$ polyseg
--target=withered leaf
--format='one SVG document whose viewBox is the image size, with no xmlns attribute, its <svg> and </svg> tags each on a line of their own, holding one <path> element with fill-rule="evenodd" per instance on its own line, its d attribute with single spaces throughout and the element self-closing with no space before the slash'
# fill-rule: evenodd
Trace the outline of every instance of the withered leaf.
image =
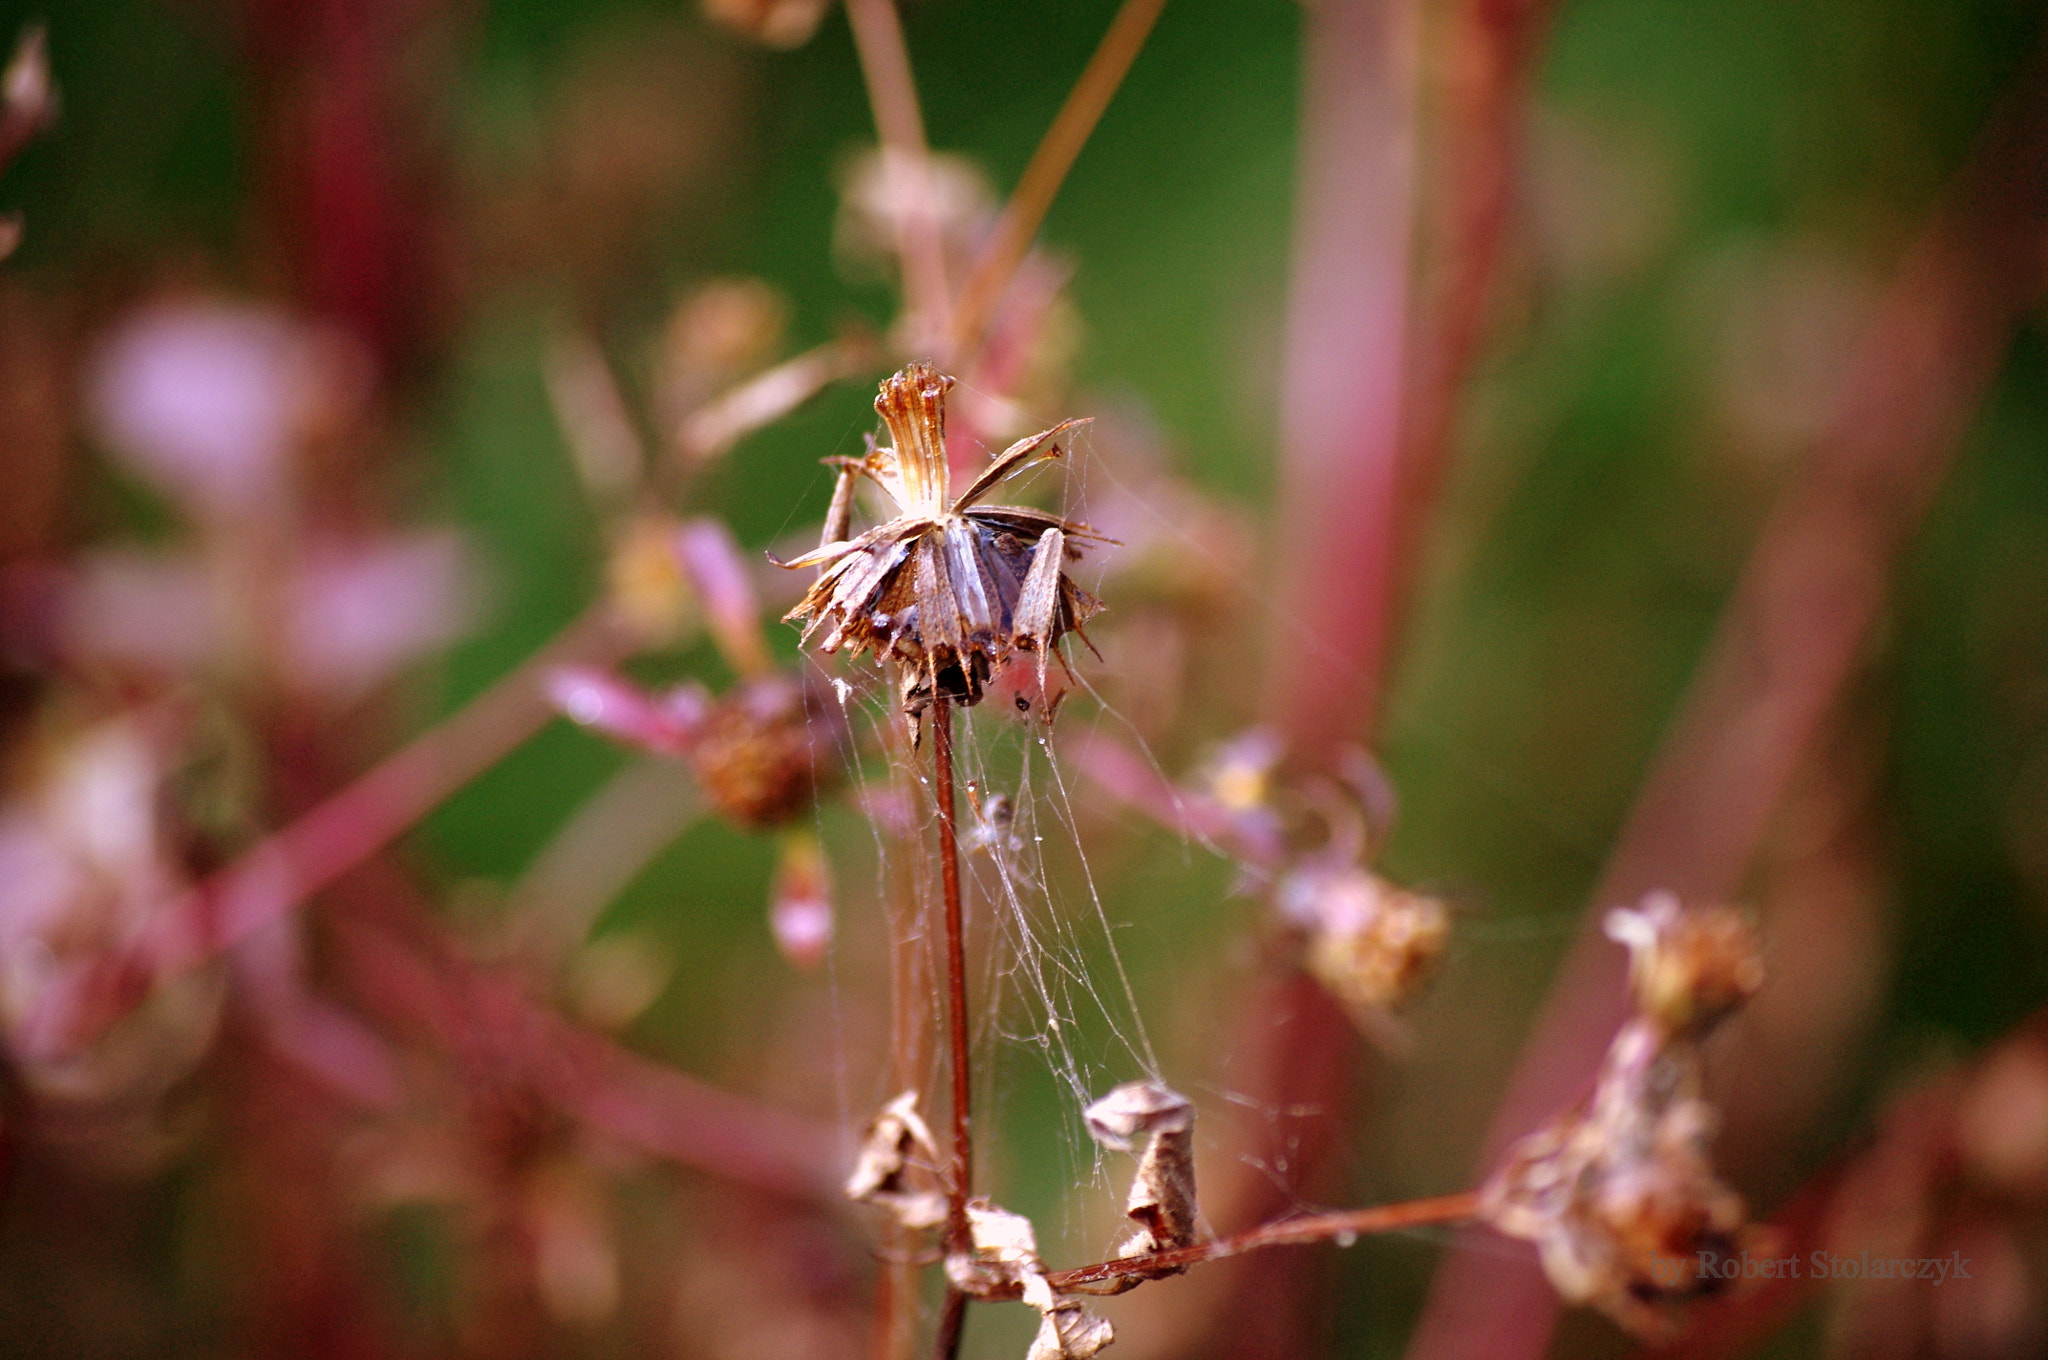
<svg viewBox="0 0 2048 1360">
<path fill-rule="evenodd" d="M 1185 1097 L 1156 1081 L 1143 1081 L 1120 1086 L 1089 1106 L 1084 1115 L 1092 1137 L 1107 1147 L 1129 1152 L 1138 1137 L 1148 1136 L 1127 1202 L 1126 1214 L 1141 1227 L 1118 1248 L 1118 1256 L 1135 1256 L 1191 1245 L 1200 1239 L 1192 1135 L 1194 1109 Z"/>
<path fill-rule="evenodd" d="M 935 1169 L 940 1161 L 929 1129 L 919 1114 L 917 1092 L 908 1090 L 890 1102 L 874 1120 L 863 1139 L 856 1165 L 843 1189 L 850 1200 L 878 1205 L 891 1213 L 904 1228 L 915 1230 L 933 1229 L 945 1221 L 948 1206 Z"/>
</svg>

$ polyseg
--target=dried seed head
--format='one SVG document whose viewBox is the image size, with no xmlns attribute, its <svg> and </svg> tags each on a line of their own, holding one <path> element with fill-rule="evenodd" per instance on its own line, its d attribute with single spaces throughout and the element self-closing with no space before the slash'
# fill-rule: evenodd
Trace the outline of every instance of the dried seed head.
<svg viewBox="0 0 2048 1360">
<path fill-rule="evenodd" d="M 1126 1152 L 1140 1135 L 1149 1136 L 1127 1202 L 1127 1215 L 1141 1227 L 1116 1250 L 1119 1257 L 1131 1257 L 1191 1245 L 1199 1239 L 1198 1208 L 1192 1138 L 1193 1108 L 1185 1097 L 1157 1082 L 1149 1081 L 1122 1085 L 1088 1107 L 1084 1114 L 1090 1133 L 1100 1144 Z"/>
<path fill-rule="evenodd" d="M 1654 1336 L 1669 1328 L 1669 1304 L 1715 1291 L 1721 1281 L 1699 1271 L 1700 1262 L 1735 1253 L 1748 1235 L 1741 1198 L 1716 1178 L 1708 1154 L 1716 1114 L 1701 1098 L 1699 1039 L 1709 1025 L 1741 1003 L 1761 981 L 1753 936 L 1740 916 L 1719 908 L 1688 912 L 1667 895 L 1653 895 L 1639 912 L 1614 913 L 1608 929 L 1631 947 L 1638 1014 L 1615 1036 L 1589 1104 L 1521 1141 L 1482 1191 L 1481 1215 L 1499 1231 L 1535 1242 L 1552 1283 L 1568 1301 L 1596 1306 L 1639 1335 Z"/>
<path fill-rule="evenodd" d="M 1449 915 L 1442 901 L 1398 887 L 1363 869 L 1346 865 L 1336 868 L 1313 867 L 1295 870 L 1280 881 L 1275 895 L 1283 915 L 1308 933 L 1305 963 L 1312 975 L 1353 1014 L 1361 1026 L 1370 1027 L 1414 994 L 1442 954 L 1449 936 Z"/>
<path fill-rule="evenodd" d="M 933 1229 L 946 1221 L 947 1203 L 935 1170 L 940 1161 L 929 1129 L 918 1112 L 916 1091 L 906 1091 L 888 1104 L 867 1129 L 855 1168 L 843 1189 L 850 1200 L 882 1206 L 904 1227 L 915 1231 Z"/>
<path fill-rule="evenodd" d="M 1077 541 L 1096 538 L 1086 527 L 1030 508 L 981 504 L 984 497 L 1030 460 L 1061 456 L 1060 438 L 1080 422 L 1066 422 L 1016 443 L 995 458 L 964 492 L 953 496 L 945 451 L 944 402 L 953 380 L 922 364 L 913 364 L 882 384 L 876 405 L 893 441 L 860 459 L 840 459 L 842 493 L 861 475 L 873 479 L 897 505 L 896 517 L 849 540 L 832 537 L 846 529 L 836 508 L 821 547 L 782 566 L 822 568 L 819 578 L 787 619 L 804 621 L 807 641 L 823 627 L 822 651 L 869 652 L 898 666 L 902 710 L 915 717 L 939 694 L 967 707 L 979 702 L 991 675 L 1029 652 L 1042 674 L 1066 633 L 1078 630 L 1101 606 L 1066 575 L 1065 563 L 1080 552 Z M 847 496 L 835 495 L 835 508 L 848 504 Z"/>
<path fill-rule="evenodd" d="M 1647 1018 L 1675 1034 L 1699 1036 L 1754 995 L 1764 980 L 1764 967 L 1754 925 L 1744 912 L 1725 906 L 1686 909 L 1671 892 L 1647 894 L 1639 908 L 1613 910 L 1604 922 L 1608 936 L 1629 949 L 1631 986 L 1636 1007 Z"/>
</svg>

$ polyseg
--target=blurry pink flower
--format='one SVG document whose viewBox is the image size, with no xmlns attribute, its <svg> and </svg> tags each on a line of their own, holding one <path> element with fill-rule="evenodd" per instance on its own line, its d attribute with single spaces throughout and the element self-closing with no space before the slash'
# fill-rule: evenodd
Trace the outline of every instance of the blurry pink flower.
<svg viewBox="0 0 2048 1360">
<path fill-rule="evenodd" d="M 545 684 L 549 700 L 568 718 L 629 746 L 667 755 L 684 755 L 700 728 L 709 705 L 709 696 L 698 686 L 688 683 L 657 696 L 609 672 L 590 667 L 563 667 L 550 674 Z"/>
<path fill-rule="evenodd" d="M 89 406 L 99 434 L 123 461 L 192 513 L 204 519 L 239 518 L 276 506 L 286 488 L 288 458 L 311 420 L 362 382 L 364 361 L 336 337 L 295 325 L 281 314 L 260 308 L 213 303 L 162 303 L 131 316 L 107 339 L 89 376 Z"/>
<path fill-rule="evenodd" d="M 357 694 L 399 667 L 450 640 L 462 630 L 470 613 L 464 587 L 465 563 L 460 540 L 451 532 L 430 531 L 310 552 L 292 586 L 285 661 L 293 679 L 304 690 L 344 698 Z"/>
</svg>

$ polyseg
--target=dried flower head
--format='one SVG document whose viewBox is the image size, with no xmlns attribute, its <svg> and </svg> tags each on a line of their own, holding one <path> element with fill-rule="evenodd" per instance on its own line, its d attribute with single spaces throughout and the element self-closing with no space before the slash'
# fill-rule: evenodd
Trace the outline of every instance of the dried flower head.
<svg viewBox="0 0 2048 1360">
<path fill-rule="evenodd" d="M 1368 1029 L 1416 992 L 1442 953 L 1449 939 L 1449 914 L 1442 901 L 1399 887 L 1355 865 L 1304 867 L 1283 876 L 1276 888 L 1276 900 L 1284 916 L 1307 932 L 1305 963 L 1310 973 Z"/>
<path fill-rule="evenodd" d="M 1130 1257 L 1192 1245 L 1199 1239 L 1198 1215 L 1192 1135 L 1194 1110 L 1187 1098 L 1155 1081 L 1121 1085 L 1089 1106 L 1083 1114 L 1091 1134 L 1101 1145 L 1128 1152 L 1139 1136 L 1149 1136 L 1127 1203 L 1127 1213 L 1141 1228 L 1118 1247 L 1117 1256 Z"/>
<path fill-rule="evenodd" d="M 1764 980 L 1763 961 L 1753 922 L 1744 912 L 1726 905 L 1686 909 L 1673 893 L 1648 893 L 1638 908 L 1612 910 L 1604 922 L 1607 936 L 1630 949 L 1630 984 L 1636 1007 L 1646 1017 L 1674 1032 L 1699 1036 L 1754 995 Z"/>
<path fill-rule="evenodd" d="M 859 459 L 839 459 L 840 477 L 821 547 L 782 566 L 824 568 L 788 620 L 806 620 L 805 639 L 829 625 L 821 649 L 871 652 L 899 667 L 902 707 L 914 720 L 937 695 L 969 707 L 979 701 L 989 677 L 1023 651 L 1034 654 L 1041 675 L 1066 633 L 1078 630 L 1101 606 L 1066 575 L 1065 562 L 1080 552 L 1075 541 L 1097 538 L 1087 527 L 1035 509 L 981 503 L 1007 477 L 1034 459 L 1060 457 L 1061 437 L 1083 422 L 1069 421 L 1017 442 L 996 457 L 960 496 L 952 496 L 945 449 L 944 402 L 953 379 L 914 363 L 883 383 L 875 404 L 894 442 Z M 854 486 L 863 475 L 875 481 L 897 505 L 897 516 L 849 540 L 845 538 Z"/>
<path fill-rule="evenodd" d="M 1535 1242 L 1552 1285 L 1569 1302 L 1597 1307 L 1637 1334 L 1656 1335 L 1669 1325 L 1661 1306 L 1714 1292 L 1720 1281 L 1700 1274 L 1699 1261 L 1735 1253 L 1746 1212 L 1740 1198 L 1714 1176 L 1707 1147 L 1715 1122 L 1713 1109 L 1698 1097 L 1698 1060 L 1689 1045 L 1666 1047 L 1653 1024 L 1638 1019 L 1626 1026 L 1609 1051 L 1590 1108 L 1567 1115 L 1519 1143 L 1483 1191 L 1481 1214 L 1500 1232 Z"/>
<path fill-rule="evenodd" d="M 1481 1215 L 1500 1232 L 1536 1243 L 1549 1280 L 1568 1301 L 1596 1306 L 1634 1332 L 1655 1337 L 1669 1326 L 1668 1305 L 1715 1291 L 1722 1281 L 1700 1271 L 1700 1263 L 1739 1251 L 1745 1236 L 1743 1202 L 1713 1173 L 1708 1145 L 1717 1118 L 1702 1097 L 1699 1039 L 1713 1019 L 1725 1015 L 1758 985 L 1752 938 L 1743 951 L 1728 947 L 1737 935 L 1727 923 L 1738 918 L 1722 909 L 1688 911 L 1661 894 L 1638 913 L 1616 913 L 1609 930 L 1634 949 L 1637 1013 L 1617 1035 L 1603 1063 L 1591 1102 L 1521 1141 L 1482 1191 Z"/>
<path fill-rule="evenodd" d="M 918 1111 L 918 1094 L 908 1090 L 890 1102 L 868 1127 L 855 1168 L 844 1188 L 849 1200 L 883 1206 L 905 1229 L 924 1230 L 937 1227 L 946 1219 L 947 1203 L 936 1172 L 939 1160 L 930 1131 Z"/>
</svg>

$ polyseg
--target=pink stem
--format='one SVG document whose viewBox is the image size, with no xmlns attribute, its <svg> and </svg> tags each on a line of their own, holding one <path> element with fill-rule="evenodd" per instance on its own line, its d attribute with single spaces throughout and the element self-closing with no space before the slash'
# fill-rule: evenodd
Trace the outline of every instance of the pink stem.
<svg viewBox="0 0 2048 1360">
<path fill-rule="evenodd" d="M 541 681 L 554 668 L 571 663 L 604 664 L 630 651 L 630 641 L 601 604 L 577 620 L 548 644 L 453 715 L 156 913 L 128 943 L 49 988 L 23 1026 L 23 1041 L 31 1051 L 56 1054 L 90 1038 L 131 1008 L 162 975 L 194 966 L 279 919 L 409 829 L 458 788 L 488 769 L 555 715 Z"/>
<path fill-rule="evenodd" d="M 1595 892 L 1589 912 L 1491 1125 L 1480 1169 L 1584 1089 L 1625 1010 L 1622 955 L 1597 932 L 1598 910 L 1660 887 L 1699 899 L 1724 899 L 1737 890 L 1769 819 L 1856 666 L 1879 612 L 1893 565 L 1922 519 L 2019 320 L 2039 296 L 2042 234 L 2048 226 L 2048 85 L 2037 62 L 1985 137 L 1946 202 L 1908 253 L 1866 338 L 1832 427 L 1767 522 Z M 1509 1263 L 1467 1241 L 1440 1269 L 1409 1354 L 1423 1360 L 1482 1354 L 1513 1360 L 1543 1353 L 1559 1306 L 1533 1261 Z"/>
</svg>

